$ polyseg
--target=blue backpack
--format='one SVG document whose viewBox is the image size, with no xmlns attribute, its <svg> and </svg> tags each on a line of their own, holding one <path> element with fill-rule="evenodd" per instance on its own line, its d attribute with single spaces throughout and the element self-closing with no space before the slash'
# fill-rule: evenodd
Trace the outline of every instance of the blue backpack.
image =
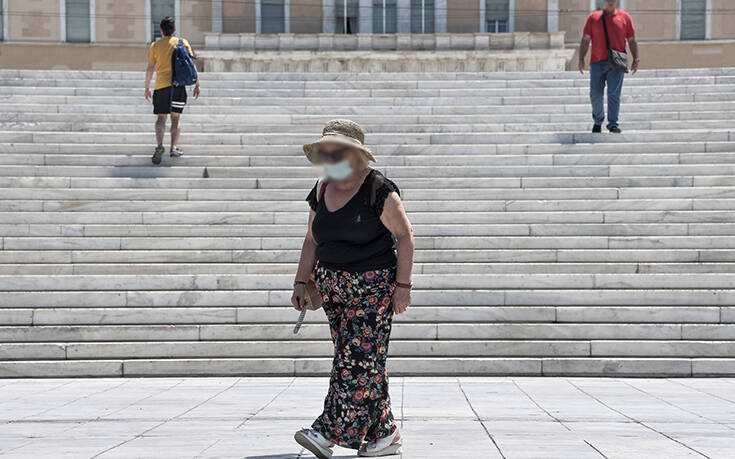
<svg viewBox="0 0 735 459">
<path fill-rule="evenodd" d="M 184 46 L 183 39 L 179 39 L 178 43 L 172 54 L 172 84 L 180 86 L 186 86 L 195 84 L 198 77 L 195 65 L 194 64 L 193 57 L 189 54 L 188 49 Z"/>
</svg>

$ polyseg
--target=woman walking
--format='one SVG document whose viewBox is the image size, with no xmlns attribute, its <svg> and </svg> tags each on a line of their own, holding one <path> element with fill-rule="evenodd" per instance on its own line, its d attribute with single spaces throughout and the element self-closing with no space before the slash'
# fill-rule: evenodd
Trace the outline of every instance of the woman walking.
<svg viewBox="0 0 735 459">
<path fill-rule="evenodd" d="M 399 196 L 399 188 L 378 171 L 369 167 L 369 161 L 376 161 L 369 149 L 364 146 L 364 132 L 357 123 L 347 120 L 332 120 L 325 125 L 320 140 L 302 147 L 310 162 L 323 165 L 326 177 L 317 183 L 306 198 L 311 208 L 308 227 L 294 284 L 292 302 L 297 311 L 304 307 L 307 281 L 313 276 L 321 294 L 334 345 L 334 357 L 329 389 L 322 412 L 309 429 L 302 429 L 295 434 L 296 441 L 321 459 L 331 459 L 333 445 L 359 450 L 358 455 L 374 457 L 396 454 L 401 449 L 400 435 L 391 410 L 386 362 L 393 313 L 400 314 L 409 307 L 414 247 L 412 230 Z"/>
</svg>

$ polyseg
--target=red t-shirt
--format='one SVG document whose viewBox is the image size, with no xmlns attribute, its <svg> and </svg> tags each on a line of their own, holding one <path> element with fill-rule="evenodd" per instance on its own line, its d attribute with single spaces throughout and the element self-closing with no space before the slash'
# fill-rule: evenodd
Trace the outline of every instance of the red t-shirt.
<svg viewBox="0 0 735 459">
<path fill-rule="evenodd" d="M 629 14 L 624 11 L 617 9 L 614 15 L 605 14 L 606 21 L 610 43 L 610 48 L 617 51 L 626 52 L 626 40 L 635 36 L 635 31 L 632 18 Z M 591 63 L 608 60 L 607 46 L 602 21 L 602 10 L 590 13 L 582 34 L 591 36 Z"/>
</svg>

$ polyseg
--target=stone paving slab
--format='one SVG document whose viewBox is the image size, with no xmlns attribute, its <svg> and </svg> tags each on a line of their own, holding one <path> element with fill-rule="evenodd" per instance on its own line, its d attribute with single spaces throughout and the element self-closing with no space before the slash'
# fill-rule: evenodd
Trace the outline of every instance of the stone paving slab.
<svg viewBox="0 0 735 459">
<path fill-rule="evenodd" d="M 394 414 L 405 439 L 401 459 L 448 458 L 535 458 L 732 458 L 735 447 L 735 379 L 532 378 L 394 377 L 389 381 Z M 6 458 L 196 458 L 303 459 L 314 457 L 292 441 L 293 431 L 308 426 L 321 410 L 328 383 L 326 378 L 108 378 L 100 379 L 20 379 L 0 381 L 0 457 Z M 351 450 L 335 448 L 335 458 L 356 458 Z"/>
</svg>

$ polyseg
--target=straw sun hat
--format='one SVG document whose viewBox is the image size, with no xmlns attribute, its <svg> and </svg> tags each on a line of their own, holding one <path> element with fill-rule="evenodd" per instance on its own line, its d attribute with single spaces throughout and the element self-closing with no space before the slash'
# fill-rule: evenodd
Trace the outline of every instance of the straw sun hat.
<svg viewBox="0 0 735 459">
<path fill-rule="evenodd" d="M 364 146 L 364 139 L 365 135 L 363 129 L 354 121 L 343 119 L 336 119 L 327 122 L 322 132 L 322 137 L 313 143 L 303 145 L 303 150 L 308 160 L 313 163 L 318 164 L 319 160 L 317 153 L 319 146 L 326 143 L 337 143 L 345 146 L 354 148 L 360 151 L 366 161 L 376 161 L 370 150 Z"/>
</svg>

